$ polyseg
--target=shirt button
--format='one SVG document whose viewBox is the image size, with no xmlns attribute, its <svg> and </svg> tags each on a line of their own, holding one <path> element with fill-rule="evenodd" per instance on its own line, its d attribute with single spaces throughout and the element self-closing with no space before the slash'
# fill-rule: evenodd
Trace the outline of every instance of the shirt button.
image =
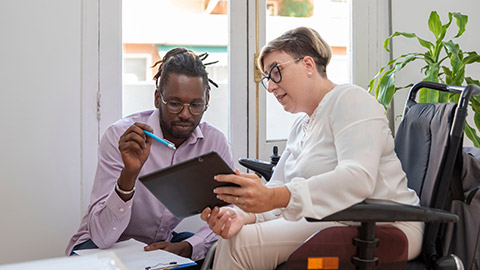
<svg viewBox="0 0 480 270">
<path fill-rule="evenodd" d="M 115 227 L 113 227 L 114 232 L 117 228 Z"/>
<path fill-rule="evenodd" d="M 124 208 L 120 208 L 120 210 L 119 208 L 120 212 L 124 212 L 125 211 Z"/>
<path fill-rule="evenodd" d="M 160 228 L 160 231 L 163 232 L 164 230 L 164 228 Z"/>
<path fill-rule="evenodd" d="M 132 205 L 127 206 L 129 207 L 130 210 L 132 206 Z"/>
</svg>

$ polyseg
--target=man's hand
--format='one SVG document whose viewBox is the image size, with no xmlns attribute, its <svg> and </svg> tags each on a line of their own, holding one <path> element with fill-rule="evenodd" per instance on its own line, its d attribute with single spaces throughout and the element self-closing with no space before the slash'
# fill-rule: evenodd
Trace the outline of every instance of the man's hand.
<svg viewBox="0 0 480 270">
<path fill-rule="evenodd" d="M 120 138 L 118 147 L 122 156 L 122 159 L 124 163 L 124 170 L 130 173 L 138 173 L 149 156 L 151 143 L 152 143 L 152 138 L 148 136 L 144 133 L 144 129 L 148 131 L 153 132 L 152 128 L 145 124 L 136 122 L 136 123 L 128 128 Z"/>
<path fill-rule="evenodd" d="M 127 191 L 132 190 L 135 185 L 135 182 L 141 169 L 148 158 L 152 141 L 152 138 L 148 136 L 144 133 L 144 129 L 151 132 L 153 131 L 151 127 L 142 123 L 137 122 L 129 127 L 120 138 L 118 148 L 122 156 L 124 167 L 118 180 L 117 183 L 120 189 Z M 117 192 L 120 197 L 125 201 L 129 200 L 134 194 L 122 194 Z"/>
<path fill-rule="evenodd" d="M 168 242 L 159 242 L 151 244 L 145 247 L 144 248 L 145 251 L 148 251 L 160 249 L 174 253 L 180 256 L 190 258 L 192 255 L 192 247 L 189 243 L 185 241 L 184 241 L 174 243 Z"/>
</svg>

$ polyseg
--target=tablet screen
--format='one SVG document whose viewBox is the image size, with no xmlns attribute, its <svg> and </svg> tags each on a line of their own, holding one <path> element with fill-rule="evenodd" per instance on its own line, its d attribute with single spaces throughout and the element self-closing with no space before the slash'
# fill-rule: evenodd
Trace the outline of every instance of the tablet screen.
<svg viewBox="0 0 480 270">
<path fill-rule="evenodd" d="M 219 174 L 233 174 L 234 172 L 216 152 L 210 152 L 163 169 L 148 174 L 138 178 L 151 193 L 167 207 L 172 214 L 179 218 L 182 218 L 201 213 L 205 207 L 223 206 L 228 204 L 223 201 L 217 199 L 213 189 L 220 186 L 239 186 L 232 183 L 223 183 L 215 181 L 213 177 Z"/>
</svg>

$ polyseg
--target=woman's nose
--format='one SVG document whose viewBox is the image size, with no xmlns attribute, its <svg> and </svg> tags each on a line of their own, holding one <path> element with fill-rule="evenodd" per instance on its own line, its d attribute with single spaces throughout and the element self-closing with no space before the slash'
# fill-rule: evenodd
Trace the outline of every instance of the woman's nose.
<svg viewBox="0 0 480 270">
<path fill-rule="evenodd" d="M 270 79 L 267 90 L 270 94 L 271 93 L 277 88 L 277 84 L 271 80 Z"/>
</svg>

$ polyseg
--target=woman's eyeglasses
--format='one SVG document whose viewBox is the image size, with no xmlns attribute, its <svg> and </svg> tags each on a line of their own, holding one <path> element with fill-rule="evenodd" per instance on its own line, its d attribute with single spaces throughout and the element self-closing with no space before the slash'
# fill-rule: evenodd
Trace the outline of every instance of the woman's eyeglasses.
<svg viewBox="0 0 480 270">
<path fill-rule="evenodd" d="M 272 68 L 270 70 L 268 74 L 268 76 L 262 76 L 261 82 L 264 88 L 268 90 L 270 80 L 274 82 L 274 83 L 278 83 L 281 82 L 282 78 L 281 72 L 280 70 L 280 66 L 287 64 L 291 62 L 297 62 L 303 59 L 305 57 L 301 57 L 299 58 L 293 59 L 283 63 L 278 64 L 274 64 Z"/>
<path fill-rule="evenodd" d="M 199 115 L 203 113 L 206 109 L 207 105 L 203 102 L 181 103 L 183 102 L 175 101 L 171 100 L 167 101 L 164 100 L 163 95 L 161 95 L 160 94 L 162 103 L 166 105 L 167 109 L 170 113 L 177 114 L 181 112 L 184 108 L 186 106 L 188 106 L 189 110 L 192 115 Z"/>
</svg>

